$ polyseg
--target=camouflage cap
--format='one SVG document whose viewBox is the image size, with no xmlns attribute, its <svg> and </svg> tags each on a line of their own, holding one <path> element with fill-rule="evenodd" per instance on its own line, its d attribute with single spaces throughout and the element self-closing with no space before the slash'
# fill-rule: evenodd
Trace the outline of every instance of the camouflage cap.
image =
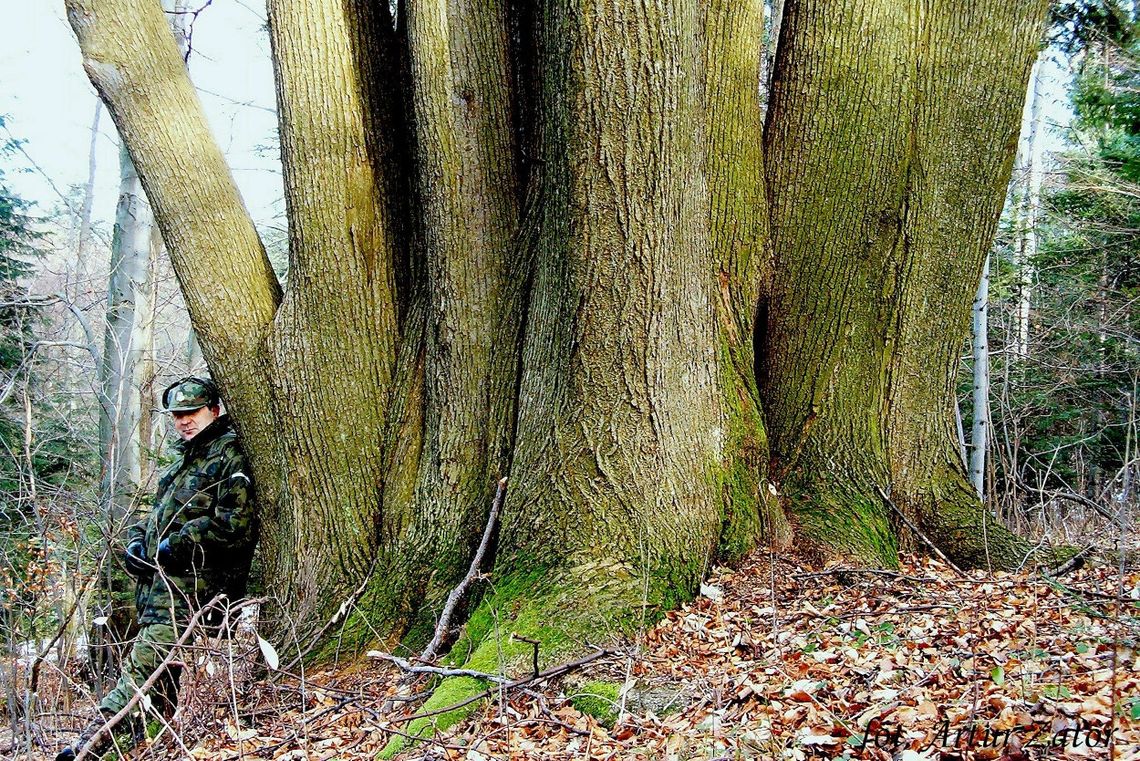
<svg viewBox="0 0 1140 761">
<path fill-rule="evenodd" d="M 162 395 L 163 409 L 168 412 L 187 412 L 218 404 L 219 399 L 216 387 L 212 380 L 193 377 L 180 379 L 166 388 Z"/>
</svg>

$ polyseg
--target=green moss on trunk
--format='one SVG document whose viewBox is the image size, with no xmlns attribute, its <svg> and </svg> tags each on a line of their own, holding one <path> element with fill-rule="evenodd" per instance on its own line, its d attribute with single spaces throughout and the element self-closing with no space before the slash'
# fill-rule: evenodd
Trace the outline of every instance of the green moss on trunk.
<svg viewBox="0 0 1140 761">
<path fill-rule="evenodd" d="M 529 640 L 538 641 L 537 662 L 539 671 L 562 663 L 594 647 L 629 636 L 639 628 L 655 621 L 661 608 L 679 604 L 676 589 L 659 579 L 649 578 L 627 566 L 609 562 L 595 562 L 568 568 L 551 568 L 517 573 L 492 583 L 493 591 L 478 607 L 466 624 L 464 633 L 445 660 L 447 665 L 512 678 L 526 677 L 534 671 L 535 647 Z M 453 705 L 493 686 L 491 682 L 465 677 L 444 679 L 420 712 L 428 712 Z M 412 721 L 405 732 L 416 737 L 426 737 L 449 728 L 479 708 L 479 700 L 453 711 Z M 409 746 L 409 738 L 395 737 L 384 750 L 388 757 Z"/>
</svg>

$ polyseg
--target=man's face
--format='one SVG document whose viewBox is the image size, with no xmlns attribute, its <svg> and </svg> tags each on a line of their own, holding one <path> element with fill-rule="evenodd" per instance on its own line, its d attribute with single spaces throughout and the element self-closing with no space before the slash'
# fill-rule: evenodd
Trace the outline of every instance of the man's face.
<svg viewBox="0 0 1140 761">
<path fill-rule="evenodd" d="M 187 441 L 192 439 L 219 416 L 220 408 L 216 407 L 202 407 L 192 411 L 178 411 L 172 412 L 175 427 L 182 440 Z"/>
</svg>

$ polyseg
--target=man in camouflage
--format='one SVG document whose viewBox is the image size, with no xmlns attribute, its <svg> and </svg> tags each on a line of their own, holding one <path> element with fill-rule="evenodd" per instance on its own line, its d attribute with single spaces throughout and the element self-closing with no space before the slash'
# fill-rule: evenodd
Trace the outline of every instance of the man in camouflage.
<svg viewBox="0 0 1140 761">
<path fill-rule="evenodd" d="M 180 457 L 161 475 L 152 509 L 143 519 L 129 528 L 124 559 L 128 572 L 137 579 L 136 606 L 140 630 L 117 683 L 100 704 L 101 716 L 82 733 L 76 743 L 60 752 L 56 761 L 72 760 L 87 744 L 95 758 L 111 744 L 110 732 L 91 743 L 108 719 L 123 709 L 160 665 L 169 658 L 176 641 L 195 612 L 221 594 L 232 600 L 243 594 L 256 534 L 250 474 L 227 415 L 221 415 L 218 391 L 212 380 L 190 377 L 170 385 L 162 395 L 163 408 L 171 413 L 180 439 L 176 445 Z M 176 706 L 180 667 L 169 663 L 147 694 L 150 706 L 168 719 Z M 221 606 L 213 606 L 203 614 L 204 623 L 217 626 L 223 617 Z"/>
</svg>

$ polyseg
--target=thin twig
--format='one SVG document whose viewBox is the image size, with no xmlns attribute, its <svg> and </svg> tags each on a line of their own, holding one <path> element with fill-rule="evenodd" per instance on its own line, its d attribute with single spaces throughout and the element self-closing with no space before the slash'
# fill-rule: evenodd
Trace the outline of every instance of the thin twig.
<svg viewBox="0 0 1140 761">
<path fill-rule="evenodd" d="M 372 650 L 366 653 L 367 657 L 383 660 L 393 663 L 406 672 L 417 674 L 433 674 L 447 677 L 456 676 L 466 676 L 493 682 L 497 684 L 510 684 L 511 680 L 499 675 L 467 669 L 452 669 L 427 665 L 413 665 L 409 661 L 381 651 Z"/>
<path fill-rule="evenodd" d="M 891 508 L 907 527 L 916 536 L 960 577 L 969 578 L 967 574 L 955 564 L 927 537 L 913 524 L 893 502 L 881 487 L 877 483 L 875 487 L 881 499 Z"/>
<path fill-rule="evenodd" d="M 604 657 L 616 655 L 616 651 L 601 649 L 580 659 L 557 666 L 542 672 L 536 676 L 531 676 L 503 684 L 495 688 L 485 690 L 460 702 L 438 709 L 427 711 L 396 719 L 400 723 L 447 713 L 488 697 L 495 692 L 508 690 L 527 685 L 567 673 Z"/>
<path fill-rule="evenodd" d="M 29 683 L 29 691 L 34 694 L 38 691 L 38 683 L 41 666 L 47 656 L 66 631 L 84 596 L 93 580 L 97 577 L 99 573 L 92 573 L 84 582 L 80 591 L 73 600 L 69 608 L 62 617 L 54 635 L 41 649 L 37 654 L 31 669 Z M 95 568 L 101 569 L 108 556 L 105 550 L 96 563 Z"/>
<path fill-rule="evenodd" d="M 1048 569 L 1043 573 L 1047 576 L 1060 576 L 1066 574 L 1071 571 L 1080 568 L 1084 563 L 1085 558 L 1091 553 L 1095 546 L 1091 544 L 1079 551 L 1055 569 Z"/>
<path fill-rule="evenodd" d="M 349 598 L 345 600 L 325 625 L 311 638 L 309 643 L 304 650 L 299 651 L 296 657 L 285 666 L 284 670 L 290 669 L 301 661 L 319 642 L 332 626 L 342 620 L 365 592 L 372 578 L 376 563 L 375 558 L 370 568 L 357 588 Z"/>
<path fill-rule="evenodd" d="M 440 646 L 449 628 L 455 608 L 471 584 L 480 574 L 479 569 L 495 528 L 505 492 L 508 478 L 504 476 L 498 482 L 490 513 L 478 548 L 472 560 L 466 576 L 449 594 L 437 625 L 432 639 L 418 659 L 430 664 L 435 661 Z"/>
<path fill-rule="evenodd" d="M 187 642 L 195 631 L 203 616 L 209 611 L 217 607 L 223 596 L 219 595 L 197 611 L 191 618 L 179 639 L 175 642 L 163 660 L 130 699 L 124 707 L 107 720 L 76 755 L 75 761 L 81 761 L 89 755 L 90 749 L 96 746 L 101 739 L 109 734 L 130 712 L 153 686 L 173 661 L 178 648 Z M 236 609 L 258 603 L 265 602 L 265 598 L 256 598 L 242 601 L 233 607 Z"/>
</svg>

